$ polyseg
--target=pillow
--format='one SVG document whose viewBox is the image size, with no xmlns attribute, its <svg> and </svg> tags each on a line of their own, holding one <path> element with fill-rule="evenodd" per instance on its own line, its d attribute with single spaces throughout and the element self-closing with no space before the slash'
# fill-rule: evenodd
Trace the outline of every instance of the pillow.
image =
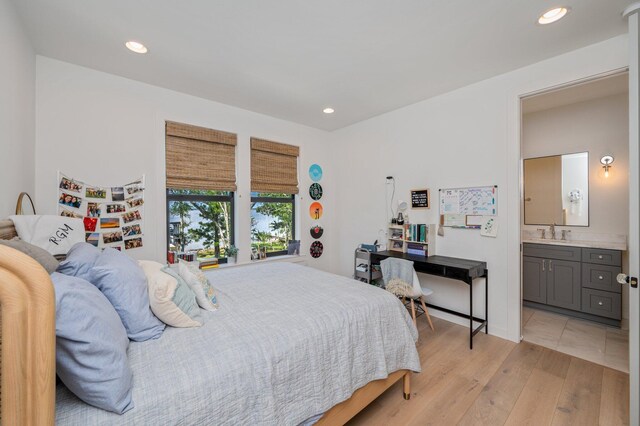
<svg viewBox="0 0 640 426">
<path fill-rule="evenodd" d="M 112 305 L 98 289 L 83 279 L 54 272 L 51 276 L 55 290 L 56 304 L 56 368 L 58 376 L 71 392 L 88 404 L 110 411 L 121 414 L 133 408 L 132 395 L 132 372 L 128 364 L 127 349 L 129 342 L 125 329 Z"/>
<path fill-rule="evenodd" d="M 28 255 L 35 260 L 50 274 L 55 271 L 59 264 L 55 257 L 45 250 L 41 248 L 16 238 L 9 240 L 0 240 L 0 244 L 10 247 Z"/>
<path fill-rule="evenodd" d="M 9 217 L 13 222 L 20 239 L 44 249 L 54 255 L 66 254 L 74 244 L 85 241 L 85 236 L 84 225 L 82 219 L 51 215 L 14 215 Z"/>
<path fill-rule="evenodd" d="M 159 319 L 155 317 L 150 308 L 146 276 L 135 260 L 113 248 L 105 248 L 90 271 L 90 282 L 98 288 L 107 298 L 111 303 L 120 317 L 130 339 L 136 341 L 145 341 L 151 339 L 156 339 L 161 336 L 165 326 Z"/>
<path fill-rule="evenodd" d="M 57 272 L 67 275 L 78 277 L 86 280 L 90 280 L 90 272 L 101 253 L 99 249 L 89 243 L 81 242 L 74 245 L 69 251 L 65 260 L 60 263 L 57 269 Z"/>
<path fill-rule="evenodd" d="M 178 280 L 173 275 L 163 272 L 163 265 L 157 262 L 149 261 L 139 261 L 138 263 L 143 270 L 147 279 L 150 306 L 153 313 L 162 321 L 166 324 L 175 327 L 197 327 L 203 324 L 202 317 L 195 296 L 186 283 L 178 276 Z"/>
<path fill-rule="evenodd" d="M 216 310 L 218 306 L 215 291 L 208 281 L 203 272 L 194 264 L 180 260 L 177 268 L 179 276 L 182 277 L 194 293 L 199 306 L 208 311 L 212 311 Z"/>
</svg>

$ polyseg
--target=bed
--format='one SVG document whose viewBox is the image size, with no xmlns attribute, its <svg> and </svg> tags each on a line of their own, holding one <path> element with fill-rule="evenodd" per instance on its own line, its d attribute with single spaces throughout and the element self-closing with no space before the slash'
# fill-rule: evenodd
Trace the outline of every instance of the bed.
<svg viewBox="0 0 640 426">
<path fill-rule="evenodd" d="M 134 377 L 133 395 L 135 408 L 120 416 L 88 405 L 78 399 L 63 386 L 55 384 L 55 314 L 53 291 L 47 274 L 35 261 L 8 248 L 0 247 L 0 299 L 2 315 L 1 415 L 6 424 L 180 424 L 311 424 L 343 424 L 398 380 L 403 379 L 405 399 L 410 395 L 410 373 L 420 371 L 420 361 L 415 346 L 417 334 L 410 317 L 398 299 L 384 291 L 357 281 L 291 263 L 270 263 L 208 271 L 210 281 L 219 292 L 220 310 L 205 313 L 205 326 L 195 329 L 168 328 L 160 339 L 139 343 L 131 342 L 128 354 Z M 0 223 L 0 238 L 10 236 L 5 223 Z"/>
</svg>

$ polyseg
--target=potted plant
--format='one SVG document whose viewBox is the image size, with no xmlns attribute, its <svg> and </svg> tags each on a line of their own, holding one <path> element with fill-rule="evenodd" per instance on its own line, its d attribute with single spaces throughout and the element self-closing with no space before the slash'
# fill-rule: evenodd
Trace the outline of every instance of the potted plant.
<svg viewBox="0 0 640 426">
<path fill-rule="evenodd" d="M 231 245 L 226 249 L 227 263 L 230 264 L 235 264 L 238 251 L 237 247 L 233 245 Z"/>
</svg>

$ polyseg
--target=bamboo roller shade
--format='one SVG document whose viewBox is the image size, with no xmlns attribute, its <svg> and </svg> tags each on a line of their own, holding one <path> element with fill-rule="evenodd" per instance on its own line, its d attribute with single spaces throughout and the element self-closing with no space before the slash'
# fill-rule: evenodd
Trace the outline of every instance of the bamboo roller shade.
<svg viewBox="0 0 640 426">
<path fill-rule="evenodd" d="M 236 189 L 235 153 L 237 141 L 237 134 L 185 124 L 167 121 L 166 126 L 166 184 L 168 188 L 182 189 L 232 191 Z"/>
<path fill-rule="evenodd" d="M 299 154 L 299 147 L 257 138 L 251 138 L 251 191 L 256 192 L 266 192 L 296 194 L 298 193 L 298 177 L 297 162 Z"/>
</svg>

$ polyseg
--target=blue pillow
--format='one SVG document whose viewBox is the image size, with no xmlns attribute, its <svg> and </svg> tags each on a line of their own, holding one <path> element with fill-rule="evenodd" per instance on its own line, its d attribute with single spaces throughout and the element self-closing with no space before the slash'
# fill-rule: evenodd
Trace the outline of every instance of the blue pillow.
<svg viewBox="0 0 640 426">
<path fill-rule="evenodd" d="M 110 248 L 105 248 L 91 269 L 89 281 L 101 291 L 111 303 L 120 317 L 130 339 L 136 341 L 143 341 L 159 338 L 164 330 L 165 326 L 152 312 L 150 307 L 146 276 L 135 260 L 117 250 Z"/>
<path fill-rule="evenodd" d="M 65 260 L 60 263 L 56 271 L 63 274 L 78 277 L 88 281 L 90 277 L 90 271 L 100 255 L 100 250 L 91 244 L 84 242 L 80 242 L 72 246 L 67 255 Z"/>
<path fill-rule="evenodd" d="M 83 279 L 54 272 L 51 276 L 54 285 L 56 300 L 56 364 L 57 374 L 70 391 L 86 403 L 106 410 L 121 414 L 133 408 L 132 395 L 132 373 L 128 364 L 127 353 L 129 339 L 117 313 L 103 294 L 94 286 Z"/>
</svg>

